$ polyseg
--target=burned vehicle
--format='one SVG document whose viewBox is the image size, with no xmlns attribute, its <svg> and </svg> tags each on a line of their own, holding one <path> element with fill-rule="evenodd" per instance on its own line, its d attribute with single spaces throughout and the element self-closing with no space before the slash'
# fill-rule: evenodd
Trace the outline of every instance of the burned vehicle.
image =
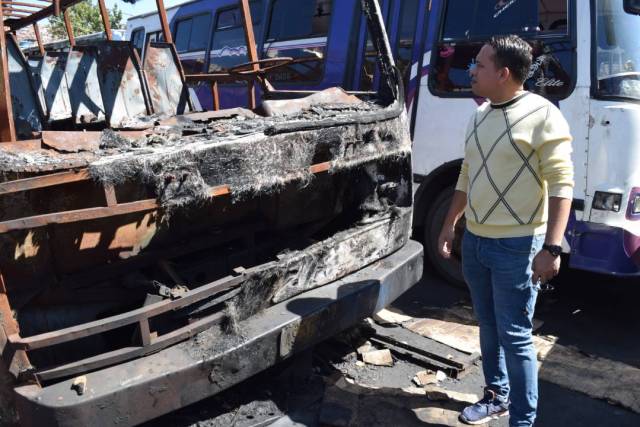
<svg viewBox="0 0 640 427">
<path fill-rule="evenodd" d="M 165 42 L 148 42 L 142 59 L 129 42 L 111 41 L 107 10 L 100 0 L 107 40 L 76 47 L 67 11 L 78 0 L 58 0 L 29 14 L 3 8 L 6 32 L 0 35 L 3 54 L 0 105 L 0 343 L 3 358 L 0 368 L 0 423 L 18 422 L 24 425 L 134 425 L 211 396 L 335 334 L 383 308 L 421 278 L 422 247 L 410 239 L 412 208 L 410 141 L 400 78 L 391 57 L 377 1 L 361 1 L 378 55 L 382 86 L 377 92 L 347 92 L 335 87 L 317 92 L 274 90 L 264 73 L 292 61 L 288 58 L 257 59 L 248 0 L 240 0 L 250 61 L 221 74 L 185 75 L 177 58 L 162 1 L 157 0 Z M 24 57 L 11 32 L 55 14 L 65 15 L 71 46 L 66 52 L 41 51 L 39 56 Z M 215 92 L 219 83 L 245 81 L 250 107 L 201 112 L 188 85 L 203 81 Z"/>
</svg>

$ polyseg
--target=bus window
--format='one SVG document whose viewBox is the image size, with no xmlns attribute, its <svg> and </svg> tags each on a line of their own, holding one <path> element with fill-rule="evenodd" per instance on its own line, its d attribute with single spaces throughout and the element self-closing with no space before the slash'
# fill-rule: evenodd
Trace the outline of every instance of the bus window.
<svg viewBox="0 0 640 427">
<path fill-rule="evenodd" d="M 205 14 L 193 17 L 192 32 L 189 41 L 189 51 L 196 51 L 207 50 L 209 31 L 211 20 L 211 14 Z"/>
<path fill-rule="evenodd" d="M 175 36 L 175 41 L 176 49 L 179 53 L 186 52 L 194 52 L 206 50 L 207 46 L 209 29 L 211 21 L 211 14 L 202 14 L 178 21 L 176 25 Z"/>
<path fill-rule="evenodd" d="M 145 44 L 150 42 L 154 42 L 159 41 L 157 42 L 162 42 L 164 39 L 162 32 L 163 31 L 155 31 L 147 34 Z"/>
<path fill-rule="evenodd" d="M 210 73 L 223 72 L 236 65 L 249 61 L 247 53 L 246 40 L 243 28 L 243 20 L 241 12 L 237 6 L 233 8 L 222 10 L 218 12 L 214 31 L 212 37 L 209 65 L 208 69 Z M 262 1 L 255 1 L 250 3 L 250 11 L 253 23 L 254 36 L 258 37 L 261 31 L 261 25 L 262 19 L 261 15 L 262 5 Z"/>
<path fill-rule="evenodd" d="M 405 85 L 409 83 L 411 65 L 417 21 L 419 0 L 405 0 L 401 5 L 400 18 L 398 25 L 398 33 L 395 52 L 396 64 L 400 71 Z"/>
<path fill-rule="evenodd" d="M 271 82 L 303 82 L 320 81 L 323 75 L 328 33 L 331 20 L 332 0 L 274 0 L 271 5 L 267 38 L 264 48 L 264 57 L 294 57 L 294 62 L 286 67 L 280 68 L 267 76 Z"/>
<path fill-rule="evenodd" d="M 180 21 L 176 24 L 175 39 L 175 43 L 176 49 L 179 53 L 188 51 L 189 41 L 192 25 L 192 19 L 187 19 Z"/>
<path fill-rule="evenodd" d="M 143 45 L 145 32 L 144 28 L 139 28 L 134 30 L 131 34 L 131 41 L 133 45 L 138 51 L 140 55 L 144 46 Z"/>
<path fill-rule="evenodd" d="M 562 99 L 568 97 L 573 87 L 574 61 L 573 48 L 568 29 L 568 0 L 545 0 L 533 1 L 493 0 L 489 1 L 449 0 L 446 5 L 445 19 L 441 26 L 440 38 L 432 56 L 432 67 L 429 79 L 429 86 L 434 94 L 440 96 L 472 96 L 468 71 L 482 45 L 493 34 L 518 34 L 532 45 L 533 62 L 525 86 L 527 90 L 555 99 Z"/>
</svg>

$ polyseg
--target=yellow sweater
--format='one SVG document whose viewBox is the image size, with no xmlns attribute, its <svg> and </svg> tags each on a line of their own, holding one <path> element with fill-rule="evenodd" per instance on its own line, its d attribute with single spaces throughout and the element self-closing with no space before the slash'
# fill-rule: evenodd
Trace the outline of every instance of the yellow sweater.
<svg viewBox="0 0 640 427">
<path fill-rule="evenodd" d="M 515 237 L 546 233 L 548 196 L 572 199 L 573 187 L 573 165 L 571 159 L 571 138 L 569 126 L 560 111 L 545 98 L 526 92 L 505 103 L 494 106 L 488 102 L 480 106 L 470 121 L 466 134 L 465 154 L 456 189 L 467 194 L 467 203 L 465 211 L 468 230 L 477 235 L 492 238 Z"/>
</svg>

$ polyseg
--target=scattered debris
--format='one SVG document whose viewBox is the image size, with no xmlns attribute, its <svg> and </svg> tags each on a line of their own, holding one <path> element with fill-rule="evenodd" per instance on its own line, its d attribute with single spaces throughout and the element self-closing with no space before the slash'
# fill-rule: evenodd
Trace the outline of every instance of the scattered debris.
<svg viewBox="0 0 640 427">
<path fill-rule="evenodd" d="M 87 377 L 84 375 L 75 378 L 72 383 L 71 388 L 71 389 L 76 391 L 79 396 L 83 395 L 85 393 L 86 389 L 87 381 Z"/>
<path fill-rule="evenodd" d="M 387 348 L 382 350 L 375 350 L 367 352 L 362 354 L 362 358 L 365 363 L 378 366 L 393 366 L 393 359 L 391 353 Z"/>
<path fill-rule="evenodd" d="M 435 373 L 426 369 L 425 371 L 418 371 L 413 379 L 414 383 L 419 386 L 423 386 L 431 384 L 437 384 L 438 380 Z M 440 372 L 442 371 L 437 371 Z"/>
<path fill-rule="evenodd" d="M 364 344 L 357 348 L 357 353 L 361 355 L 365 353 L 367 353 L 373 350 L 374 349 L 370 341 L 366 341 Z"/>
<path fill-rule="evenodd" d="M 377 323 L 382 325 L 395 324 L 401 324 L 405 322 L 414 319 L 411 317 L 390 309 L 383 309 L 374 315 L 373 318 Z"/>
</svg>

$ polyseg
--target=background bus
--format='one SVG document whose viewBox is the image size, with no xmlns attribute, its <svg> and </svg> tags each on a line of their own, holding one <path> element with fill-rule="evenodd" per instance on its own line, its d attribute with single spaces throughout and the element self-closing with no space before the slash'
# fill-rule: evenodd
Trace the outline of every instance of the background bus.
<svg viewBox="0 0 640 427">
<path fill-rule="evenodd" d="M 493 33 L 516 33 L 531 42 L 535 59 L 525 88 L 549 98 L 561 109 L 571 126 L 574 138 L 575 190 L 571 217 L 563 245 L 571 267 L 613 275 L 637 275 L 640 271 L 640 170 L 636 165 L 640 163 L 640 44 L 633 35 L 640 27 L 640 17 L 629 12 L 633 2 L 625 0 L 540 0 L 536 1 L 482 0 L 380 0 L 392 49 L 405 82 L 407 110 L 412 122 L 415 206 L 414 231 L 423 236 L 428 259 L 445 278 L 460 283 L 462 279 L 457 261 L 444 262 L 436 253 L 436 239 L 455 184 L 463 152 L 463 135 L 467 119 L 482 100 L 472 97 L 468 68 L 483 43 Z M 276 88 L 316 89 L 338 85 L 350 90 L 370 90 L 379 84 L 374 65 L 375 58 L 360 16 L 359 2 L 352 0 L 260 0 L 252 2 L 257 47 L 260 57 L 290 56 L 297 62 L 268 76 Z M 236 0 L 199 0 L 173 8 L 170 14 L 172 30 L 187 72 L 211 72 L 247 61 L 241 33 L 237 33 Z M 138 47 L 158 30 L 151 23 L 154 18 L 149 15 L 131 18 L 126 30 Z M 221 89 L 222 106 L 242 105 L 247 101 L 235 95 L 233 84 Z M 198 92 L 204 105 L 211 105 L 210 90 Z"/>
</svg>

